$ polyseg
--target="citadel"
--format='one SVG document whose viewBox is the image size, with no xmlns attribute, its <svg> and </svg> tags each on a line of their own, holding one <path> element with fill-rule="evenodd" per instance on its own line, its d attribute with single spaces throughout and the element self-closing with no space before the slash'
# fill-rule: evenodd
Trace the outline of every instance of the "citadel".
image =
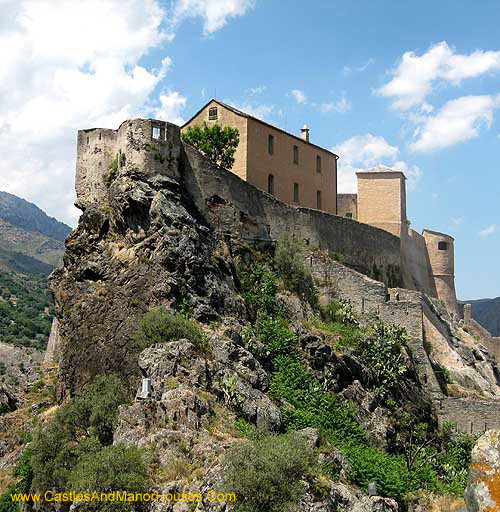
<svg viewBox="0 0 500 512">
<path fill-rule="evenodd" d="M 454 239 L 449 235 L 426 229 L 421 234 L 411 229 L 407 218 L 405 176 L 401 171 L 380 167 L 357 173 L 358 194 L 337 194 L 337 164 L 338 156 L 311 143 L 308 128 L 304 127 L 299 138 L 213 99 L 181 128 L 169 122 L 150 119 L 134 119 L 123 122 L 118 129 L 88 129 L 78 131 L 76 177 L 77 206 L 84 212 L 109 208 L 108 188 L 111 181 L 124 170 L 180 186 L 195 206 L 204 222 L 230 244 L 232 240 L 243 240 L 248 243 L 277 240 L 286 235 L 297 237 L 308 244 L 341 256 L 342 264 L 332 260 L 325 262 L 312 251 L 308 261 L 320 291 L 320 301 L 340 297 L 349 299 L 355 312 L 367 318 L 374 317 L 404 327 L 410 336 L 409 346 L 417 364 L 419 378 L 427 389 L 440 422 L 452 421 L 462 432 L 477 433 L 500 426 L 500 339 L 493 337 L 471 318 L 470 307 L 457 304 L 454 280 Z M 212 165 L 198 150 L 180 141 L 181 130 L 206 121 L 239 128 L 240 140 L 232 171 Z M 64 313 L 59 310 L 49 345 L 48 358 L 65 345 Z M 454 383 L 453 392 L 445 391 L 442 368 L 447 369 Z M 128 190 L 132 202 L 141 202 L 141 191 Z M 112 258 L 133 258 L 121 248 Z M 143 235 L 139 226 L 135 236 L 139 244 Z M 124 216 L 132 205 L 121 205 Z"/>
</svg>

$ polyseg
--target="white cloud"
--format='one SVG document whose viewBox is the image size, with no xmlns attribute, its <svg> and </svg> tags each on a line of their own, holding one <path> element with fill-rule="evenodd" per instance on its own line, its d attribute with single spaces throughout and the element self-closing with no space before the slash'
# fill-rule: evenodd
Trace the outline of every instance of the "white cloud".
<svg viewBox="0 0 500 512">
<path fill-rule="evenodd" d="M 393 78 L 386 84 L 374 92 L 393 99 L 392 107 L 404 111 L 420 105 L 426 105 L 425 98 L 431 93 L 434 86 L 440 83 L 458 85 L 463 79 L 477 77 L 486 73 L 500 70 L 500 51 L 487 51 L 477 50 L 467 55 L 457 54 L 454 49 L 449 47 L 446 42 L 441 42 L 430 48 L 427 52 L 420 56 L 412 52 L 404 53 L 398 66 L 393 72 Z"/>
<path fill-rule="evenodd" d="M 479 235 L 483 237 L 485 237 L 493 234 L 496 232 L 497 228 L 496 224 L 490 224 L 489 226 L 479 231 Z"/>
<path fill-rule="evenodd" d="M 294 98 L 297 103 L 302 104 L 306 104 L 307 102 L 307 98 L 304 92 L 300 90 L 296 89 L 294 89 L 290 91 L 290 95 Z"/>
<path fill-rule="evenodd" d="M 412 190 L 421 176 L 421 172 L 418 166 L 414 165 L 410 165 L 403 161 L 397 159 L 400 150 L 395 146 L 390 145 L 383 136 L 377 136 L 367 133 L 367 134 L 355 136 L 332 148 L 332 151 L 340 157 L 338 163 L 338 184 L 339 192 L 344 193 L 355 193 L 357 189 L 357 181 L 355 173 L 361 170 L 374 167 L 387 168 L 387 164 L 392 169 L 403 171 L 407 177 L 408 189 Z"/>
<path fill-rule="evenodd" d="M 375 63 L 375 59 L 371 58 L 369 59 L 368 59 L 366 63 L 360 66 L 356 67 L 344 66 L 342 71 L 345 76 L 349 75 L 355 72 L 362 72 L 366 70 L 367 68 Z"/>
<path fill-rule="evenodd" d="M 263 85 L 260 85 L 255 87 L 247 89 L 246 92 L 248 95 L 252 97 L 252 96 L 259 95 L 266 91 L 267 90 L 267 86 Z"/>
<path fill-rule="evenodd" d="M 449 101 L 433 116 L 418 115 L 411 118 L 418 125 L 414 133 L 415 141 L 409 145 L 413 151 L 430 151 L 440 149 L 477 137 L 481 126 L 485 125 L 490 128 L 493 118 L 493 111 L 500 107 L 500 95 L 492 96 L 467 96 Z"/>
<path fill-rule="evenodd" d="M 275 109 L 274 105 L 257 104 L 246 101 L 241 102 L 230 100 L 224 100 L 224 102 L 232 106 L 237 109 L 261 120 L 269 121 L 270 116 L 274 113 Z"/>
<path fill-rule="evenodd" d="M 0 47 L 10 49 L 3 54 L 0 75 L 0 188 L 33 201 L 49 213 L 69 223 L 75 224 L 78 212 L 72 205 L 74 199 L 75 139 L 77 129 L 100 126 L 115 128 L 126 118 L 154 114 L 178 122 L 185 100 L 179 93 L 165 90 L 155 102 L 152 95 L 169 70 L 172 62 L 167 56 L 155 70 L 140 65 L 139 61 L 151 48 L 160 47 L 171 36 L 161 28 L 166 15 L 157 0 L 106 1 L 90 0 L 70 2 L 60 0 L 12 1 L 2 2 L 2 18 L 11 20 L 9 24 L 0 22 Z"/>
<path fill-rule="evenodd" d="M 335 102 L 327 103 L 323 103 L 318 106 L 319 111 L 323 113 L 337 112 L 338 113 L 344 113 L 352 109 L 352 103 L 343 96 L 341 99 Z"/>
<path fill-rule="evenodd" d="M 255 6 L 256 0 L 177 0 L 174 9 L 174 22 L 178 22 L 184 18 L 201 17 L 204 21 L 204 30 L 205 34 L 210 34 L 220 29 L 225 26 L 229 18 L 245 15 L 247 11 Z"/>
<path fill-rule="evenodd" d="M 169 90 L 167 90 L 159 96 L 159 101 L 160 105 L 153 110 L 154 118 L 167 120 L 175 124 L 182 125 L 185 121 L 181 114 L 182 111 L 186 105 L 187 99 L 178 92 Z"/>
</svg>

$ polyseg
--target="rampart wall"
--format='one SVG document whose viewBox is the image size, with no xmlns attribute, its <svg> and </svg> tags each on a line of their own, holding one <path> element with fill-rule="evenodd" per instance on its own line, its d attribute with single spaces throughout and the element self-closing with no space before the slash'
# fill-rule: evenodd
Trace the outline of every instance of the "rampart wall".
<svg viewBox="0 0 500 512">
<path fill-rule="evenodd" d="M 200 211 L 211 225 L 220 231 L 242 239 L 278 239 L 286 235 L 293 236 L 305 240 L 310 244 L 343 255 L 345 264 L 392 286 L 402 283 L 401 272 L 400 239 L 383 230 L 345 218 L 310 209 L 291 207 L 240 179 L 232 173 L 213 165 L 194 148 L 185 144 L 185 160 L 182 171 L 186 186 Z"/>
</svg>

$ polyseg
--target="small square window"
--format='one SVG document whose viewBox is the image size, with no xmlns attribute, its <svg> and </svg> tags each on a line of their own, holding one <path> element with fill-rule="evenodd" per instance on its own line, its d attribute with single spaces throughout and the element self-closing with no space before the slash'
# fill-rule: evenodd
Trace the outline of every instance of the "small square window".
<svg viewBox="0 0 500 512">
<path fill-rule="evenodd" d="M 350 212 L 346 212 L 345 217 L 348 218 L 352 219 L 353 218 L 353 214 Z"/>
<path fill-rule="evenodd" d="M 152 130 L 152 138 L 155 139 L 160 139 L 160 128 L 158 127 L 153 127 Z"/>
<path fill-rule="evenodd" d="M 295 183 L 294 182 L 293 195 L 293 200 L 295 203 L 299 203 L 299 184 Z"/>
<path fill-rule="evenodd" d="M 298 146 L 294 145 L 293 148 L 293 162 L 294 164 L 298 164 L 299 162 L 299 150 Z"/>
<path fill-rule="evenodd" d="M 270 134 L 268 136 L 268 153 L 271 155 L 275 154 L 274 153 L 274 136 Z"/>
<path fill-rule="evenodd" d="M 210 109 L 209 107 L 209 112 L 208 119 L 211 120 L 217 120 L 218 118 L 218 111 L 217 107 L 211 107 Z"/>
<path fill-rule="evenodd" d="M 448 243 L 444 241 L 439 241 L 438 244 L 438 250 L 448 250 Z"/>
<path fill-rule="evenodd" d="M 317 154 L 316 161 L 316 171 L 317 173 L 321 173 L 321 157 L 318 155 Z"/>
</svg>

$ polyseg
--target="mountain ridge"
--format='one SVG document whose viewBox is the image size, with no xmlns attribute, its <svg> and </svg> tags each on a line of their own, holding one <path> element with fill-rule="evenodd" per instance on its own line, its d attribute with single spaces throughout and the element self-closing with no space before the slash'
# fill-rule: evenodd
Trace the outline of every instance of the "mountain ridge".
<svg viewBox="0 0 500 512">
<path fill-rule="evenodd" d="M 37 232 L 59 241 L 63 242 L 72 229 L 70 227 L 54 218 L 49 216 L 41 209 L 33 203 L 12 194 L 0 190 L 0 218 L 12 225 L 25 230 Z"/>
</svg>

